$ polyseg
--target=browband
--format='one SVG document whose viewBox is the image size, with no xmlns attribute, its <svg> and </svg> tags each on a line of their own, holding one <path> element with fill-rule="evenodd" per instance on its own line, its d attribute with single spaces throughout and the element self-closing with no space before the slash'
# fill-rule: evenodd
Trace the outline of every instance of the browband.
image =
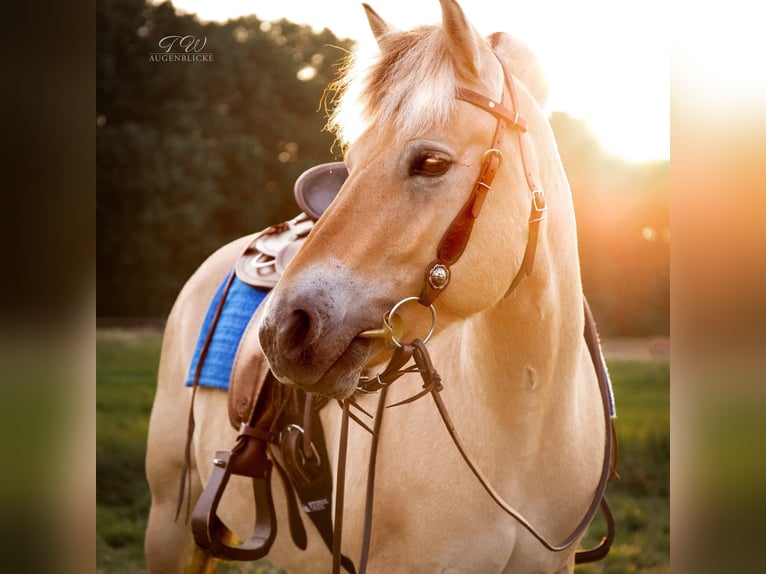
<svg viewBox="0 0 766 574">
<path fill-rule="evenodd" d="M 527 132 L 527 123 L 525 118 L 516 110 L 512 110 L 503 105 L 485 96 L 467 88 L 461 88 L 456 89 L 456 98 L 460 100 L 465 101 L 483 109 L 497 118 L 506 122 L 520 131 Z"/>
</svg>

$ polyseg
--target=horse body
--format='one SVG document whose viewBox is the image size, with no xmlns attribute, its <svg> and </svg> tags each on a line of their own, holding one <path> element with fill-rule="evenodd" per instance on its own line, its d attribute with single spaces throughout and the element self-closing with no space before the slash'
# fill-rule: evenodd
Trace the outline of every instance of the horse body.
<svg viewBox="0 0 766 574">
<path fill-rule="evenodd" d="M 453 267 L 451 282 L 434 304 L 439 316 L 438 331 L 427 347 L 444 383 L 443 398 L 469 451 L 492 483 L 549 541 L 558 542 L 569 534 L 588 508 L 598 483 L 604 451 L 603 412 L 595 373 L 583 337 L 582 295 L 572 201 L 551 131 L 540 106 L 535 65 L 524 48 L 505 35 L 495 46 L 519 80 L 519 107 L 524 111 L 534 143 L 536 169 L 549 200 L 548 219 L 542 228 L 533 273 L 509 294 L 505 294 L 521 261 L 527 234 L 528 195 L 516 137 L 507 134 L 503 146 L 504 162 L 462 257 Z M 366 76 L 367 88 L 381 90 L 377 101 L 368 97 L 368 125 L 351 143 L 347 157 L 349 177 L 296 256 L 268 300 L 261 329 L 261 344 L 275 375 L 284 383 L 341 400 L 354 392 L 359 375 L 377 371 L 389 354 L 383 344 L 356 335 L 377 326 L 394 303 L 421 290 L 425 265 L 433 259 L 435 247 L 471 187 L 494 124 L 493 117 L 467 103 L 445 103 L 448 121 L 397 124 L 403 101 L 387 101 L 393 88 L 373 71 Z M 461 459 L 429 398 L 386 410 L 380 438 L 369 572 L 572 572 L 575 546 L 561 552 L 550 552 L 492 502 Z M 180 571 L 183 555 L 192 545 L 187 525 L 172 520 L 185 434 L 189 390 L 182 387 L 208 300 L 247 239 L 223 248 L 203 265 L 182 292 L 168 321 L 157 397 L 151 421 L 147 469 L 154 502 L 147 537 L 147 558 L 152 572 Z M 394 32 L 370 9 L 367 14 L 383 52 L 377 66 L 396 67 L 407 50 L 427 49 L 438 52 L 431 76 L 453 66 L 446 90 L 453 93 L 455 84 L 467 84 L 497 97 L 502 91 L 502 72 L 490 49 L 478 41 L 456 3 L 444 0 L 444 29 L 422 29 L 413 37 Z M 200 388 L 196 401 L 192 496 L 208 481 L 214 451 L 231 446 L 236 435 L 227 422 L 225 393 Z M 349 441 L 344 518 L 343 552 L 354 559 L 360 552 L 370 435 L 352 424 Z M 295 548 L 286 534 L 279 535 L 268 559 L 292 572 L 330 571 L 331 556 L 309 524 L 309 547 L 304 553 Z M 252 524 L 251 491 L 246 481 L 232 482 L 218 513 L 243 538 Z M 321 412 L 334 469 L 341 411 L 332 403 Z M 389 387 L 388 404 L 416 394 L 422 380 L 410 373 Z M 428 321 L 408 308 L 404 314 L 408 333 L 424 333 Z M 425 97 L 439 91 L 427 77 L 425 95 L 412 88 L 410 98 L 436 109 Z M 357 401 L 369 412 L 375 412 L 378 395 L 361 395 Z M 448 169 L 436 176 L 426 171 L 445 163 Z M 285 494 L 276 486 L 277 509 Z M 386 105 L 397 111 L 386 120 Z"/>
</svg>

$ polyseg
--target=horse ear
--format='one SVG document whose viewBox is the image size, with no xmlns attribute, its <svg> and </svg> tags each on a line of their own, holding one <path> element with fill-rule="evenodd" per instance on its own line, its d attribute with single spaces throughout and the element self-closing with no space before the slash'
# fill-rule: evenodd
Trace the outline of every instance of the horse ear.
<svg viewBox="0 0 766 574">
<path fill-rule="evenodd" d="M 476 78 L 479 74 L 480 62 L 479 39 L 473 28 L 468 22 L 460 6 L 453 0 L 440 0 L 442 7 L 442 13 L 443 29 L 446 35 L 446 45 L 460 74 L 469 78 Z"/>
<path fill-rule="evenodd" d="M 393 30 L 391 26 L 387 23 L 367 4 L 363 2 L 363 4 L 370 27 L 377 42 L 379 42 L 382 37 Z"/>
</svg>

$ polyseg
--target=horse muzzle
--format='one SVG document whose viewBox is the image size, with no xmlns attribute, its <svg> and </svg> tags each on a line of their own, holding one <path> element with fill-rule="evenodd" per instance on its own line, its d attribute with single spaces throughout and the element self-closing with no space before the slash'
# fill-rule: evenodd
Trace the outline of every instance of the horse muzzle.
<svg viewBox="0 0 766 574">
<path fill-rule="evenodd" d="M 353 394 L 363 369 L 374 353 L 376 346 L 375 340 L 357 335 L 379 323 L 385 310 L 382 305 L 369 304 L 354 284 L 339 285 L 337 275 L 330 280 L 328 272 L 305 273 L 287 283 L 283 281 L 275 289 L 267 304 L 259 333 L 261 346 L 274 374 L 281 383 L 335 399 L 345 398 Z"/>
</svg>

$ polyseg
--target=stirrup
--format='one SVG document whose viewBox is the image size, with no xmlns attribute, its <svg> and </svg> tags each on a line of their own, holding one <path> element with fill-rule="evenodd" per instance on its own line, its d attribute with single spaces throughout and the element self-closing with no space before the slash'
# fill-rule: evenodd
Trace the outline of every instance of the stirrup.
<svg viewBox="0 0 766 574">
<path fill-rule="evenodd" d="M 217 451 L 214 461 L 214 467 L 212 475 L 195 507 L 192 517 L 192 531 L 196 544 L 213 557 L 238 561 L 253 561 L 264 557 L 270 549 L 276 536 L 276 519 L 270 483 L 272 464 L 269 460 L 262 477 L 252 477 L 256 512 L 254 529 L 249 539 L 239 545 L 234 546 L 224 541 L 236 539 L 236 535 L 218 518 L 217 511 L 221 498 L 232 473 L 230 457 L 232 453 L 228 451 Z"/>
</svg>

